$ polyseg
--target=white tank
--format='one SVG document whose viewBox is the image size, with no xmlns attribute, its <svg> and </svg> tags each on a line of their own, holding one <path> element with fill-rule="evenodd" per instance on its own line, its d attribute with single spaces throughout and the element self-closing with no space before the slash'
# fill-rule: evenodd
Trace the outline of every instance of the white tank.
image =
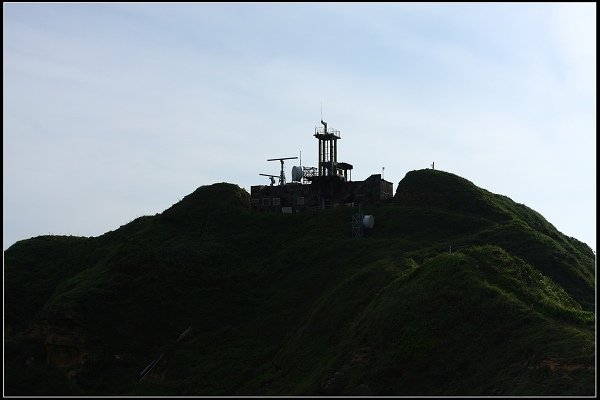
<svg viewBox="0 0 600 400">
<path fill-rule="evenodd" d="M 363 225 L 365 228 L 372 229 L 374 225 L 374 216 L 372 215 L 364 215 L 363 220 Z"/>
<path fill-rule="evenodd" d="M 301 181 L 303 177 L 303 168 L 300 166 L 293 166 L 292 169 L 292 181 L 297 182 Z"/>
</svg>

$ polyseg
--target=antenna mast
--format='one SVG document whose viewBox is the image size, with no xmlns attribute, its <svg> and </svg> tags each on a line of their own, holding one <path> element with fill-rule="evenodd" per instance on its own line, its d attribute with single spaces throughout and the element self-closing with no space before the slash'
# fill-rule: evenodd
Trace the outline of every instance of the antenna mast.
<svg viewBox="0 0 600 400">
<path fill-rule="evenodd" d="M 271 182 L 271 186 L 274 186 L 275 181 L 276 180 L 274 179 L 279 177 L 275 175 L 265 174 L 260 174 L 258 175 L 269 177 Z"/>
<path fill-rule="evenodd" d="M 298 159 L 298 157 L 286 157 L 282 158 L 276 158 L 266 160 L 268 161 L 280 161 L 281 163 L 281 167 L 279 179 L 279 185 L 283 186 L 285 183 L 284 164 L 284 160 L 293 159 Z"/>
</svg>

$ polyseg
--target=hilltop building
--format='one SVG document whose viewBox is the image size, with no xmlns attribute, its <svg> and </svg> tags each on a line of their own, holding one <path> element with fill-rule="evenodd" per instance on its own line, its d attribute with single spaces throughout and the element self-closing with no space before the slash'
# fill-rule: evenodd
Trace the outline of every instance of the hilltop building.
<svg viewBox="0 0 600 400">
<path fill-rule="evenodd" d="M 292 182 L 286 183 L 284 171 L 284 160 L 297 159 L 297 157 L 290 157 L 270 159 L 267 161 L 280 161 L 281 165 L 280 175 L 259 174 L 271 178 L 271 185 L 257 185 L 251 187 L 252 206 L 257 209 L 288 213 L 292 213 L 320 209 L 342 205 L 367 204 L 380 202 L 393 197 L 393 184 L 383 179 L 382 174 L 375 174 L 363 181 L 352 181 L 351 177 L 353 168 L 352 164 L 338 161 L 338 142 L 341 138 L 340 130 L 328 129 L 327 123 L 321 120 L 322 127 L 316 127 L 314 136 L 318 141 L 318 167 L 292 166 Z M 275 186 L 275 178 L 279 178 L 279 184 Z"/>
</svg>

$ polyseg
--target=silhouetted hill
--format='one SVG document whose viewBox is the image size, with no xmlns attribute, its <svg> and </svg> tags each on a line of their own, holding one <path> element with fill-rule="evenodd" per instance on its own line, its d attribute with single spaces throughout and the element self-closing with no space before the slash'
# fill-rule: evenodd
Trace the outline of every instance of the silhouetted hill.
<svg viewBox="0 0 600 400">
<path fill-rule="evenodd" d="M 310 214 L 273 214 L 251 210 L 248 192 L 227 182 L 201 187 L 159 215 L 143 217 L 96 238 L 45 236 L 18 242 L 5 251 L 5 366 L 6 395 L 585 395 L 594 395 L 595 256 L 588 246 L 559 232 L 538 213 L 505 197 L 488 192 L 455 175 L 435 170 L 410 171 L 400 183 L 393 201 L 368 207 L 365 211 L 375 216 L 375 226 L 362 241 L 351 239 L 351 216 L 357 209 L 341 207 Z M 140 381 L 140 373 L 159 357 L 157 365 Z"/>
</svg>

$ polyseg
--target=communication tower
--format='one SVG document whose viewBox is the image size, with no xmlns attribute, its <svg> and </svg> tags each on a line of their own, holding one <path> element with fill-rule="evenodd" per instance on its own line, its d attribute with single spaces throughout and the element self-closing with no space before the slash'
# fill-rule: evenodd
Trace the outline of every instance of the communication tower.
<svg viewBox="0 0 600 400">
<path fill-rule="evenodd" d="M 322 127 L 316 127 L 314 137 L 318 139 L 319 145 L 319 149 L 318 176 L 343 176 L 346 181 L 349 181 L 348 172 L 352 170 L 353 166 L 350 164 L 342 162 L 338 162 L 337 155 L 337 140 L 342 138 L 339 130 L 328 128 L 326 121 L 321 120 Z"/>
</svg>

